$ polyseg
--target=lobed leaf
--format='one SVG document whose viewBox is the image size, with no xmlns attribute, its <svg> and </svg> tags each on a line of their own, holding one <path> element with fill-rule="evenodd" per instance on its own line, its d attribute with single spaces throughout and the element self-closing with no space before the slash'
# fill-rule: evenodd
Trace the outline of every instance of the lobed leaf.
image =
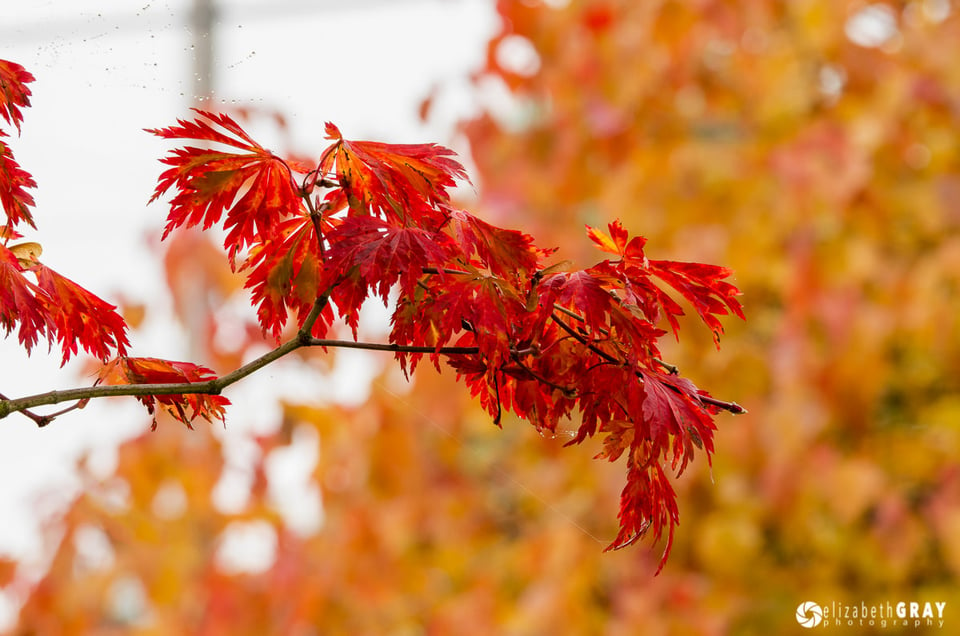
<svg viewBox="0 0 960 636">
<path fill-rule="evenodd" d="M 36 183 L 31 175 L 20 167 L 14 158 L 9 147 L 2 139 L 5 135 L 0 130 L 0 202 L 7 218 L 6 226 L 11 229 L 21 222 L 25 222 L 30 226 L 35 227 L 30 209 L 35 203 L 33 197 L 26 189 L 36 187 Z"/>
<path fill-rule="evenodd" d="M 658 462 L 643 463 L 631 456 L 628 460 L 627 482 L 621 494 L 618 517 L 620 528 L 617 537 L 604 551 L 617 550 L 630 546 L 652 530 L 654 541 L 659 541 L 665 529 L 667 533 L 667 541 L 657 571 L 661 571 L 671 551 L 676 527 L 679 523 L 679 512 L 675 493 L 666 474 Z"/>
<path fill-rule="evenodd" d="M 449 202 L 448 188 L 454 186 L 457 179 L 467 180 L 466 171 L 460 163 L 451 158 L 455 153 L 447 148 L 434 144 L 389 144 L 377 142 L 344 140 L 336 125 L 326 123 L 327 138 L 336 141 L 323 155 L 318 168 L 322 174 L 334 174 L 348 199 L 352 210 L 382 215 L 404 221 L 408 215 L 417 215 L 421 225 L 432 209 L 446 207 Z M 445 219 L 438 216 L 435 221 Z"/>
<path fill-rule="evenodd" d="M 657 277 L 678 292 L 691 303 L 700 317 L 713 333 L 715 343 L 719 348 L 719 336 L 724 332 L 718 316 L 731 312 L 744 319 L 741 305 L 736 298 L 741 292 L 735 286 L 725 281 L 733 272 L 727 268 L 700 263 L 648 259 L 644 253 L 645 240 L 641 236 L 630 239 L 618 220 L 609 225 L 610 235 L 587 226 L 587 234 L 601 250 L 621 256 L 617 261 L 603 261 L 587 270 L 599 279 L 623 302 L 637 307 L 651 323 L 656 323 L 661 316 L 667 319 L 675 335 L 679 338 L 679 323 L 677 318 L 684 313 L 682 307 L 663 289 L 652 282 L 651 277 Z"/>
<path fill-rule="evenodd" d="M 282 220 L 301 211 L 301 200 L 288 163 L 253 141 L 230 116 L 196 110 L 199 116 L 195 121 L 178 120 L 178 125 L 161 129 L 148 129 L 150 133 L 166 139 L 188 139 L 218 143 L 245 151 L 241 153 L 194 147 L 187 147 L 171 151 L 161 162 L 172 167 L 161 173 L 151 203 L 173 188 L 176 192 L 170 203 L 170 211 L 163 234 L 164 238 L 177 227 L 202 225 L 204 230 L 219 222 L 225 213 L 224 228 L 228 231 L 224 244 L 233 265 L 240 250 L 257 242 L 270 241 Z"/>
<path fill-rule="evenodd" d="M 646 243 L 646 238 L 638 236 L 630 239 L 628 233 L 619 220 L 615 220 L 608 225 L 609 235 L 600 230 L 587 226 L 587 233 L 589 238 L 603 251 L 631 259 L 640 260 L 644 258 L 643 249 Z"/>
<path fill-rule="evenodd" d="M 602 280 L 587 271 L 580 270 L 572 272 L 562 272 L 550 275 L 540 283 L 540 289 L 549 294 L 553 302 L 582 316 L 584 323 L 596 336 L 609 325 L 609 316 L 615 300 L 603 284 Z"/>
<path fill-rule="evenodd" d="M 50 338 L 58 340 L 62 351 L 62 365 L 78 352 L 78 344 L 88 353 L 104 362 L 114 355 L 124 355 L 129 344 L 126 333 L 127 326 L 115 307 L 79 285 L 38 262 L 31 267 L 37 278 L 39 288 L 45 293 L 38 295 L 44 309 Z"/>
<path fill-rule="evenodd" d="M 25 277 L 25 271 L 16 254 L 0 243 L 0 327 L 8 335 L 18 323 L 18 341 L 29 353 L 36 344 L 40 336 L 45 335 L 48 321 L 45 307 L 39 298 L 44 293 L 38 286 Z"/>
<path fill-rule="evenodd" d="M 717 317 L 728 313 L 728 309 L 744 320 L 742 307 L 736 298 L 740 293 L 739 289 L 723 280 L 731 275 L 732 271 L 727 268 L 708 264 L 659 260 L 649 260 L 649 271 L 675 289 L 692 304 L 700 317 L 713 333 L 715 345 L 719 348 L 719 337 L 723 332 L 722 324 Z M 675 334 L 678 328 L 674 320 L 673 325 Z"/>
<path fill-rule="evenodd" d="M 318 294 L 323 266 L 316 229 L 309 217 L 295 217 L 279 223 L 275 237 L 255 245 L 250 255 L 239 269 L 249 271 L 245 287 L 251 289 L 252 302 L 257 308 L 258 321 L 264 333 L 270 332 L 273 337 L 278 340 L 287 321 L 289 311 L 296 311 L 299 326 L 309 313 Z M 333 319 L 331 308 L 326 307 L 314 327 L 314 335 L 322 338 Z"/>
<path fill-rule="evenodd" d="M 0 115 L 6 122 L 14 125 L 19 132 L 23 117 L 19 107 L 30 107 L 31 90 L 25 85 L 36 80 L 34 76 L 26 71 L 24 67 L 16 63 L 0 59 Z"/>
<path fill-rule="evenodd" d="M 468 258 L 476 256 L 482 265 L 490 270 L 492 274 L 504 278 L 514 277 L 519 275 L 530 278 L 536 269 L 542 252 L 535 247 L 531 236 L 522 232 L 500 228 L 492 225 L 463 210 L 450 210 L 449 231 L 460 248 Z"/>
<path fill-rule="evenodd" d="M 363 286 L 365 292 L 352 294 L 353 301 L 348 302 L 335 291 L 333 296 L 342 312 L 354 314 L 370 290 L 380 296 L 386 304 L 391 287 L 399 281 L 403 295 L 411 294 L 426 267 L 442 267 L 451 251 L 450 240 L 445 234 L 414 227 L 403 227 L 390 224 L 376 217 L 368 216 L 353 216 L 346 219 L 329 234 L 330 248 L 327 253 L 327 282 L 331 285 L 337 284 L 337 279 L 348 276 L 355 267 L 359 278 L 354 282 Z"/>
<path fill-rule="evenodd" d="M 190 363 L 151 358 L 121 356 L 108 362 L 100 369 L 96 384 L 114 385 L 165 384 L 198 383 L 216 379 L 216 374 L 210 369 Z M 218 395 L 194 394 L 136 396 L 138 400 L 145 405 L 149 414 L 153 415 L 158 405 L 188 427 L 192 428 L 191 422 L 199 416 L 209 421 L 213 418 L 225 421 L 225 407 L 230 404 L 228 398 Z M 154 415 L 153 428 L 158 425 Z"/>
</svg>

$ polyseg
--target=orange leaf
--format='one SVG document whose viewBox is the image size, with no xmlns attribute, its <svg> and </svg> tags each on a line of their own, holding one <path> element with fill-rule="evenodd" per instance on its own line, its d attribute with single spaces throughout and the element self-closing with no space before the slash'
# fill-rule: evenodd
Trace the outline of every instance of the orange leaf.
<svg viewBox="0 0 960 636">
<path fill-rule="evenodd" d="M 154 358 L 118 357 L 105 364 L 99 372 L 96 384 L 113 385 L 166 384 L 197 383 L 215 379 L 217 375 L 210 369 L 190 363 L 165 360 Z M 214 417 L 223 421 L 225 417 L 225 406 L 231 404 L 227 398 L 219 395 L 195 394 L 184 394 L 154 395 L 136 396 L 144 404 L 150 414 L 154 414 L 157 403 L 176 419 L 192 429 L 191 422 L 199 416 L 211 422 Z M 156 428 L 157 424 L 155 416 L 152 428 Z M 192 410 L 188 416 L 187 409 Z"/>
</svg>

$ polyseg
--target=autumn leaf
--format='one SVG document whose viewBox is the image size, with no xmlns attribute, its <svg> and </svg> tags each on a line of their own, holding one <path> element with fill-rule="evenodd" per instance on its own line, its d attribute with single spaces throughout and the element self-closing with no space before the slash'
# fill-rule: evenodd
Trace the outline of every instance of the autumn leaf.
<svg viewBox="0 0 960 636">
<path fill-rule="evenodd" d="M 24 270 L 16 254 L 0 243 L 0 326 L 8 335 L 19 322 L 18 341 L 29 353 L 40 337 L 46 333 L 47 319 L 46 308 L 37 296 L 43 294 L 42 290 L 24 276 Z"/>
<path fill-rule="evenodd" d="M 622 491 L 618 516 L 620 529 L 614 541 L 606 547 L 605 551 L 618 550 L 631 545 L 652 530 L 652 541 L 659 541 L 666 529 L 667 538 L 663 553 L 656 573 L 663 569 L 672 547 L 676 527 L 679 523 L 679 511 L 677 505 L 676 494 L 659 463 L 642 464 L 632 457 L 628 459 L 627 482 Z"/>
<path fill-rule="evenodd" d="M 0 201 L 7 218 L 7 226 L 12 228 L 21 222 L 25 222 L 31 226 L 36 227 L 29 208 L 33 206 L 35 202 L 32 196 L 26 189 L 36 187 L 36 183 L 31 175 L 20 167 L 14 158 L 9 146 L 3 141 L 4 133 L 0 130 Z"/>
<path fill-rule="evenodd" d="M 555 303 L 581 315 L 584 320 L 583 324 L 591 329 L 593 337 L 600 337 L 600 330 L 608 326 L 608 318 L 614 299 L 599 279 L 583 270 L 571 272 L 560 272 L 549 276 L 540 283 L 540 289 L 549 294 Z"/>
<path fill-rule="evenodd" d="M 253 247 L 250 255 L 239 270 L 250 270 L 244 287 L 251 289 L 251 298 L 257 309 L 258 320 L 264 333 L 270 332 L 277 340 L 288 320 L 288 311 L 296 311 L 298 325 L 305 319 L 318 295 L 323 266 L 316 229 L 310 218 L 295 217 L 279 223 L 274 237 Z M 333 317 L 330 307 L 325 307 L 319 321 L 314 326 L 314 336 L 322 338 Z"/>
<path fill-rule="evenodd" d="M 638 236 L 631 239 L 628 233 L 619 220 L 615 220 L 608 225 L 609 235 L 597 229 L 587 226 L 587 233 L 590 239 L 603 251 L 623 257 L 642 261 L 644 257 L 644 247 L 647 241 L 644 237 Z"/>
<path fill-rule="evenodd" d="M 453 151 L 435 144 L 389 144 L 377 142 L 344 140 L 336 125 L 326 123 L 327 138 L 336 141 L 322 156 L 319 169 L 324 174 L 335 174 L 340 186 L 347 196 L 353 210 L 365 210 L 403 221 L 410 214 L 421 215 L 421 222 L 428 218 L 430 209 L 445 207 L 449 202 L 448 188 L 454 186 L 456 179 L 468 180 L 463 165 L 451 158 Z M 445 220 L 442 215 L 433 220 Z"/>
<path fill-rule="evenodd" d="M 8 225 L 0 225 L 0 239 L 5 245 L 11 240 L 22 238 L 21 234 Z"/>
<path fill-rule="evenodd" d="M 606 459 L 612 462 L 617 460 L 622 455 L 624 451 L 631 447 L 634 439 L 635 427 L 633 423 L 628 421 L 613 419 L 605 421 L 600 428 L 600 432 L 607 434 L 603 441 L 603 450 L 595 456 L 595 459 Z"/>
<path fill-rule="evenodd" d="M 515 336 L 525 321 L 525 308 L 513 288 L 506 282 L 494 277 L 476 273 L 462 274 L 448 274 L 444 280 L 436 280 L 432 286 L 434 296 L 430 309 L 432 320 L 436 325 L 439 342 L 448 342 L 458 333 L 467 334 L 466 340 L 458 341 L 458 345 L 476 345 L 489 364 L 497 368 L 511 357 L 510 349 Z"/>
<path fill-rule="evenodd" d="M 735 297 L 741 294 L 738 288 L 723 280 L 731 275 L 732 271 L 728 268 L 700 263 L 654 260 L 650 259 L 649 264 L 649 271 L 675 289 L 694 306 L 696 312 L 713 333 L 715 344 L 719 349 L 719 338 L 724 330 L 718 316 L 727 314 L 729 310 L 742 319 L 744 318 L 741 304 Z M 675 334 L 678 330 L 678 326 L 673 316 L 675 312 L 668 312 Z"/>
<path fill-rule="evenodd" d="M 160 129 L 147 129 L 151 133 L 165 139 L 187 139 L 225 145 L 245 152 L 227 152 L 189 146 L 174 150 L 160 161 L 171 167 L 160 175 L 156 189 L 150 201 L 154 201 L 171 189 L 175 190 L 163 237 L 176 228 L 200 225 L 206 229 L 219 222 L 225 212 L 224 228 L 228 231 L 224 244 L 233 265 L 239 251 L 246 246 L 272 238 L 279 223 L 285 218 L 301 211 L 301 201 L 289 164 L 258 144 L 229 116 L 194 110 L 200 116 L 194 121 L 178 120 L 178 125 Z"/>
<path fill-rule="evenodd" d="M 78 345 L 88 353 L 104 362 L 114 355 L 124 355 L 129 344 L 126 334 L 126 323 L 113 306 L 69 279 L 39 263 L 35 263 L 30 269 L 36 274 L 39 288 L 45 293 L 38 296 L 44 308 L 51 340 L 54 334 L 62 349 L 62 365 L 78 352 Z"/>
<path fill-rule="evenodd" d="M 500 228 L 490 224 L 465 211 L 456 209 L 450 212 L 449 231 L 467 257 L 476 257 L 482 265 L 490 270 L 492 274 L 504 278 L 514 277 L 521 273 L 529 277 L 530 273 L 537 269 L 539 259 L 543 253 L 534 246 L 532 237 L 519 231 Z"/>
<path fill-rule="evenodd" d="M 694 456 L 694 446 L 705 451 L 709 463 L 713 452 L 713 433 L 715 429 L 710 408 L 700 401 L 701 392 L 687 379 L 655 372 L 639 372 L 643 380 L 644 398 L 642 406 L 642 420 L 646 426 L 647 437 L 658 450 L 666 451 L 669 447 L 668 436 L 673 439 L 671 467 L 679 477 L 683 472 Z"/>
<path fill-rule="evenodd" d="M 210 369 L 190 363 L 151 358 L 121 356 L 108 362 L 100 369 L 96 384 L 113 385 L 166 384 L 195 383 L 216 379 L 216 374 Z M 176 419 L 192 429 L 191 421 L 200 416 L 209 421 L 215 418 L 225 421 L 225 407 L 231 403 L 226 397 L 220 395 L 188 394 L 152 395 L 137 396 L 138 400 L 145 405 L 149 414 L 153 415 L 158 404 Z M 153 418 L 153 429 L 157 426 L 156 416 Z"/>
<path fill-rule="evenodd" d="M 24 242 L 7 246 L 10 251 L 17 257 L 22 266 L 26 268 L 37 261 L 42 254 L 42 247 L 39 243 L 33 242 Z"/>
<path fill-rule="evenodd" d="M 419 227 L 398 227 L 375 217 L 365 216 L 354 216 L 346 219 L 329 234 L 330 248 L 327 255 L 330 277 L 339 272 L 347 273 L 355 267 L 368 289 L 382 298 L 386 303 L 391 287 L 399 281 L 402 293 L 410 294 L 426 267 L 442 267 L 451 251 L 450 240 L 445 234 L 426 230 Z M 348 312 L 356 311 L 359 307 L 350 306 L 341 308 Z"/>
<path fill-rule="evenodd" d="M 642 237 L 630 237 L 618 220 L 609 224 L 610 235 L 587 225 L 587 234 L 600 250 L 620 256 L 616 261 L 603 261 L 587 270 L 600 280 L 626 304 L 637 307 L 650 323 L 655 323 L 662 317 L 666 318 L 677 338 L 680 338 L 678 317 L 684 314 L 682 307 L 662 288 L 652 281 L 650 277 L 656 277 L 665 282 L 691 303 L 699 316 L 713 333 L 715 343 L 719 348 L 719 336 L 724 332 L 718 317 L 731 312 L 744 319 L 741 305 L 736 298 L 741 293 L 737 287 L 724 280 L 733 274 L 731 269 L 700 263 L 648 259 L 643 251 L 647 240 Z"/>
<path fill-rule="evenodd" d="M 36 184 L 31 175 L 21 168 L 14 158 L 9 145 L 2 139 L 9 136 L 0 129 L 0 202 L 7 217 L 7 227 L 11 229 L 21 222 L 25 222 L 31 226 L 35 227 L 29 208 L 34 205 L 34 199 L 25 188 L 35 188 Z M 20 108 L 30 106 L 30 89 L 25 85 L 35 78 L 20 65 L 0 58 L 0 114 L 6 122 L 14 125 L 19 133 L 23 117 Z"/>
<path fill-rule="evenodd" d="M 26 71 L 24 67 L 16 63 L 0 59 L 0 114 L 7 123 L 12 123 L 19 130 L 23 118 L 19 107 L 30 107 L 31 90 L 25 85 L 36 80 L 33 75 Z"/>
</svg>

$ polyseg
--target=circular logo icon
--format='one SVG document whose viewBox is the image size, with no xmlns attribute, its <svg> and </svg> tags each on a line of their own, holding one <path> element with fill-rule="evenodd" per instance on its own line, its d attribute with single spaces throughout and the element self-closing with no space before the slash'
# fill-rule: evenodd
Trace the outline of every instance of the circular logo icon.
<svg viewBox="0 0 960 636">
<path fill-rule="evenodd" d="M 823 619 L 823 610 L 817 603 L 809 601 L 799 605 L 796 612 L 796 620 L 803 628 L 813 628 L 819 625 Z"/>
</svg>

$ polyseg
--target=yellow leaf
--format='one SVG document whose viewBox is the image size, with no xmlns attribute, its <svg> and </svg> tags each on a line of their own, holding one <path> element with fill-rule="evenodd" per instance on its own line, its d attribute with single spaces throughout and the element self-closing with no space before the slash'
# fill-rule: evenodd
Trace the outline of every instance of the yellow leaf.
<svg viewBox="0 0 960 636">
<path fill-rule="evenodd" d="M 8 248 L 18 259 L 25 266 L 29 265 L 38 261 L 39 257 L 42 253 L 42 248 L 40 244 L 35 242 L 24 242 L 12 246 Z"/>
</svg>

